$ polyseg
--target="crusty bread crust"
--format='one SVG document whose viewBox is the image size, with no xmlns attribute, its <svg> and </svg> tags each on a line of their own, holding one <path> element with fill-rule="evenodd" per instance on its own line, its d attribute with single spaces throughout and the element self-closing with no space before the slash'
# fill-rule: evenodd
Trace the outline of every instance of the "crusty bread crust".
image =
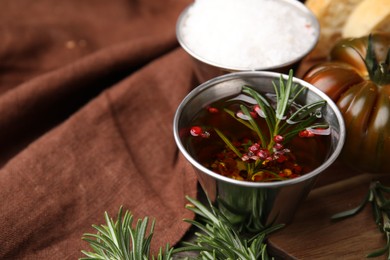
<svg viewBox="0 0 390 260">
<path fill-rule="evenodd" d="M 319 42 L 310 55 L 310 57 L 315 59 L 317 58 L 321 59 L 327 57 L 331 48 L 342 36 L 342 31 L 346 21 L 349 16 L 357 5 L 363 1 L 361 0 L 307 0 L 305 3 L 308 8 L 315 14 L 319 21 L 321 30 L 320 35 Z M 390 1 L 390 0 L 384 0 L 386 1 Z"/>
<path fill-rule="evenodd" d="M 358 5 L 357 5 L 348 18 L 343 29 L 342 33 L 342 37 L 360 37 L 365 36 L 374 31 L 390 32 L 390 0 L 365 0 Z"/>
</svg>

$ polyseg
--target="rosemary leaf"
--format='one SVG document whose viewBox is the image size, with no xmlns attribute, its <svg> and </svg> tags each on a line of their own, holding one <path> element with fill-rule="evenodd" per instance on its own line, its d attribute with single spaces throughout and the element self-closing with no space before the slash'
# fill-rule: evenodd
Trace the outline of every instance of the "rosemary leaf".
<svg viewBox="0 0 390 260">
<path fill-rule="evenodd" d="M 250 113 L 247 108 L 243 105 L 240 106 L 240 107 L 244 114 L 249 118 L 249 122 L 254 130 L 258 136 L 261 142 L 261 144 L 263 147 L 268 143 L 265 138 L 265 137 L 262 133 L 258 125 L 255 120 L 254 120 L 250 114 Z"/>
<path fill-rule="evenodd" d="M 292 104 L 306 88 L 302 86 L 301 86 L 298 84 L 294 84 L 293 86 L 292 95 L 293 95 L 289 102 L 291 106 L 291 102 Z"/>
<path fill-rule="evenodd" d="M 227 113 L 236 120 L 244 125 L 253 131 L 255 131 L 252 127 L 252 125 L 246 121 L 236 117 L 235 113 L 232 111 L 228 109 L 224 108 L 224 111 Z"/>
<path fill-rule="evenodd" d="M 190 224 L 195 227 L 196 227 L 201 231 L 211 236 L 213 234 L 206 228 L 205 227 L 205 226 L 201 224 L 197 221 L 190 219 L 184 219 L 184 221 Z"/>
<path fill-rule="evenodd" d="M 85 255 L 89 257 L 87 258 L 79 258 L 79 260 L 92 260 L 90 259 L 97 260 L 102 260 L 107 259 L 96 253 L 93 253 L 82 250 L 81 252 Z"/>
<path fill-rule="evenodd" d="M 220 218 L 219 220 L 217 215 L 216 217 L 216 214 L 208 209 L 203 204 L 196 200 L 188 196 L 186 196 L 186 199 L 195 207 L 187 207 L 185 208 L 192 210 L 190 211 L 198 212 L 197 214 L 204 217 L 208 219 L 213 223 L 216 224 L 220 223 Z M 197 209 L 200 211 L 195 211 L 195 209 Z M 209 204 L 211 205 L 211 203 L 209 200 Z M 214 209 L 213 207 L 212 209 Z"/>
<path fill-rule="evenodd" d="M 376 182 L 375 184 L 377 189 L 381 191 L 381 192 L 385 192 L 390 193 L 390 187 L 385 186 L 379 182 Z"/>
<path fill-rule="evenodd" d="M 108 214 L 109 213 L 105 212 L 105 217 L 107 225 L 109 232 L 109 237 L 112 238 L 112 242 L 116 245 L 114 246 L 118 246 L 117 236 L 115 231 L 114 228 L 113 220 L 109 218 Z M 122 207 L 119 211 L 118 216 L 118 221 L 120 221 L 122 213 Z"/>
<path fill-rule="evenodd" d="M 83 240 L 89 243 L 91 247 L 93 247 L 95 251 L 105 252 L 106 251 L 112 251 L 112 247 L 108 245 L 110 242 L 96 235 L 92 234 L 88 234 L 89 237 L 91 237 L 95 236 L 97 239 L 96 241 L 92 239 L 84 238 Z M 104 242 L 105 243 L 100 243 L 102 242 L 101 241 Z M 98 240 L 102 240 L 100 241 Z"/>
<path fill-rule="evenodd" d="M 266 98 L 265 98 L 261 95 L 249 87 L 247 86 L 243 86 L 243 92 L 247 94 L 248 94 L 254 98 L 261 109 L 263 111 L 267 126 L 268 126 L 269 132 L 269 133 L 273 133 L 274 132 L 275 118 L 275 113 Z"/>
<path fill-rule="evenodd" d="M 119 255 L 122 253 L 121 252 L 115 244 L 110 237 L 101 236 L 93 234 L 89 234 L 89 237 L 93 238 L 94 237 L 96 238 L 96 242 L 92 240 L 85 239 L 85 241 L 87 241 L 96 248 L 104 252 L 107 252 L 107 254 L 112 255 Z"/>
<path fill-rule="evenodd" d="M 309 119 L 316 116 L 315 115 L 315 114 L 318 109 L 322 107 L 326 104 L 326 101 L 325 100 L 321 100 L 316 102 L 308 104 L 302 107 L 292 114 L 286 121 L 286 123 L 291 124 L 295 124 Z"/>
<path fill-rule="evenodd" d="M 384 247 L 374 251 L 366 255 L 367 258 L 373 258 L 378 257 L 383 255 L 387 252 L 389 251 L 389 245 L 388 245 L 384 246 Z"/>
<path fill-rule="evenodd" d="M 137 223 L 135 230 L 131 229 L 130 230 L 131 238 L 133 246 L 133 258 L 136 259 L 140 259 L 143 254 L 143 246 L 144 248 L 143 242 L 145 238 L 146 227 L 148 222 L 148 218 L 146 217 L 142 220 L 138 220 Z M 150 231 L 153 232 L 153 229 Z"/>
<path fill-rule="evenodd" d="M 286 111 L 288 107 L 291 92 L 293 84 L 293 72 L 291 69 L 289 72 L 289 76 L 287 82 L 285 83 L 282 77 L 280 77 L 279 84 L 279 91 L 277 91 L 278 87 L 273 83 L 275 91 L 277 95 L 277 102 L 276 117 L 278 121 L 282 120 L 285 116 Z"/>
<path fill-rule="evenodd" d="M 230 141 L 221 131 L 216 128 L 214 128 L 215 131 L 219 136 L 232 151 L 240 158 L 242 157 L 242 154 L 240 152 Z"/>
</svg>

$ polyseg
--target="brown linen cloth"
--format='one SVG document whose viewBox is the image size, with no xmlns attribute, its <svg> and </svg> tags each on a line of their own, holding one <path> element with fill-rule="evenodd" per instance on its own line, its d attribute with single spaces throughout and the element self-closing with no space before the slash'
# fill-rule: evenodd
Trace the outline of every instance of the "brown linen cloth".
<svg viewBox="0 0 390 260">
<path fill-rule="evenodd" d="M 166 243 L 176 244 L 190 227 L 181 219 L 194 217 L 184 206 L 187 202 L 184 196 L 196 197 L 196 178 L 191 167 L 179 153 L 173 140 L 172 123 L 175 110 L 182 98 L 196 85 L 191 60 L 178 46 L 175 35 L 175 25 L 178 15 L 191 1 L 79 0 L 1 0 L 0 8 L 0 147 L 0 259 L 75 259 L 83 256 L 79 250 L 90 250 L 88 244 L 80 239 L 84 233 L 96 233 L 91 224 L 104 224 L 104 210 L 115 218 L 120 205 L 132 212 L 136 219 L 148 216 L 156 219 L 156 229 L 152 244 L 153 252 Z"/>
</svg>

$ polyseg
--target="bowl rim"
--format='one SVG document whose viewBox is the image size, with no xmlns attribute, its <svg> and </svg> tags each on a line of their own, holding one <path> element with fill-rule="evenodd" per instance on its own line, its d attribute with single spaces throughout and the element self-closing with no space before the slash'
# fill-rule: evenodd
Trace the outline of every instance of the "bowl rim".
<svg viewBox="0 0 390 260">
<path fill-rule="evenodd" d="M 320 34 L 320 25 L 318 20 L 314 13 L 305 5 L 299 1 L 295 0 L 277 0 L 280 1 L 286 2 L 306 14 L 310 21 L 311 21 L 316 33 L 315 35 L 315 39 L 310 47 L 299 56 L 291 60 L 281 64 L 272 66 L 267 66 L 251 68 L 247 68 L 238 66 L 225 66 L 214 61 L 208 59 L 193 51 L 184 40 L 182 30 L 182 25 L 187 17 L 189 10 L 194 6 L 195 2 L 192 3 L 185 8 L 181 13 L 178 18 L 176 25 L 176 37 L 181 47 L 191 56 L 195 59 L 201 62 L 220 69 L 226 71 L 233 72 L 257 70 L 262 70 L 266 71 L 280 69 L 296 63 L 303 59 L 307 55 L 314 49 L 317 44 L 319 40 Z"/>
<path fill-rule="evenodd" d="M 206 168 L 202 165 L 194 158 L 190 154 L 185 148 L 180 138 L 179 131 L 179 123 L 182 112 L 189 101 L 205 90 L 220 83 L 227 81 L 245 77 L 271 77 L 278 80 L 281 74 L 286 80 L 289 76 L 283 73 L 266 71 L 244 71 L 242 72 L 234 72 L 213 78 L 201 84 L 188 93 L 179 105 L 175 113 L 173 121 L 173 125 L 174 139 L 179 150 L 190 163 L 198 170 L 218 180 L 240 186 L 259 188 L 276 188 L 295 184 L 303 182 L 315 177 L 329 167 L 337 159 L 341 152 L 345 142 L 346 134 L 346 129 L 343 117 L 338 107 L 328 96 L 313 85 L 299 78 L 293 77 L 293 81 L 307 88 L 325 100 L 335 115 L 340 128 L 338 142 L 332 154 L 319 166 L 313 170 L 297 178 L 275 182 L 253 182 L 238 180 L 223 176 Z"/>
</svg>

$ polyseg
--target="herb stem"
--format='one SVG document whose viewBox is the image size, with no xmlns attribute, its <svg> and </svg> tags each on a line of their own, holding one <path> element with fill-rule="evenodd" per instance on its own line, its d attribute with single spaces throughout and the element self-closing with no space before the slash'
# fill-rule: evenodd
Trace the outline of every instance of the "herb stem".
<svg viewBox="0 0 390 260">
<path fill-rule="evenodd" d="M 243 105 L 240 106 L 240 107 L 244 114 L 249 117 L 249 122 L 252 127 L 258 136 L 261 142 L 261 146 L 263 146 L 264 147 L 267 142 L 263 133 L 261 132 L 260 128 L 256 122 L 252 117 L 250 114 L 250 113 L 247 108 Z M 272 137 L 270 137 L 270 141 L 272 142 Z"/>
<path fill-rule="evenodd" d="M 387 259 L 390 259 L 390 199 L 388 199 L 386 195 L 390 195 L 390 187 L 383 186 L 379 181 L 374 181 L 370 183 L 369 190 L 362 203 L 358 207 L 342 212 L 335 214 L 331 219 L 339 219 L 355 215 L 361 211 L 368 202 L 371 202 L 373 212 L 374 220 L 379 230 L 385 234 L 386 240 L 386 244 L 385 246 L 370 253 L 365 257 L 370 258 L 381 256 L 387 254 Z"/>
</svg>

